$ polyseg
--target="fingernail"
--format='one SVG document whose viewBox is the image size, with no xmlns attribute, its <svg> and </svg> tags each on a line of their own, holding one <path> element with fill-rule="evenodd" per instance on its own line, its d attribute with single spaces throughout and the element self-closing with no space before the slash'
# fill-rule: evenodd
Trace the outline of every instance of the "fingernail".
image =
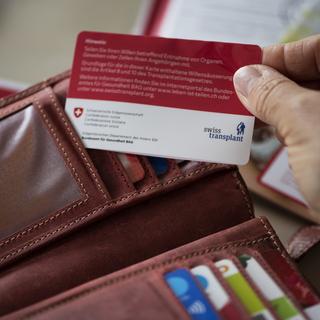
<svg viewBox="0 0 320 320">
<path fill-rule="evenodd" d="M 262 75 L 259 70 L 255 67 L 251 66 L 247 66 L 240 68 L 234 75 L 233 82 L 234 80 L 234 85 L 237 92 L 241 94 L 244 98 L 247 98 L 252 89 L 254 85 L 256 80 Z"/>
</svg>

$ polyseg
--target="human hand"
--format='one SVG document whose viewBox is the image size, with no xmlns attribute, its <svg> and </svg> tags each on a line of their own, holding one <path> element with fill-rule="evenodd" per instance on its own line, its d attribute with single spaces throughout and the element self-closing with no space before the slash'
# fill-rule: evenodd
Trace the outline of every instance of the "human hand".
<svg viewBox="0 0 320 320">
<path fill-rule="evenodd" d="M 312 209 L 320 214 L 320 91 L 316 90 L 320 88 L 320 36 L 313 36 L 302 40 L 287 44 L 267 47 L 263 51 L 262 65 L 252 65 L 241 68 L 234 74 L 234 85 L 239 98 L 245 107 L 260 120 L 276 128 L 277 134 L 288 149 L 289 160 L 297 185 Z"/>
</svg>

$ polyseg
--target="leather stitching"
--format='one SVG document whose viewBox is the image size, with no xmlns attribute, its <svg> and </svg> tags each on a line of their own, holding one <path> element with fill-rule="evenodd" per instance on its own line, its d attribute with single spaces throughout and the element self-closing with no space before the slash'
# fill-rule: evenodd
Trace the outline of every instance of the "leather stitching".
<svg viewBox="0 0 320 320">
<path fill-rule="evenodd" d="M 30 104 L 34 102 L 36 110 L 39 110 L 40 115 L 56 143 L 57 148 L 61 150 L 68 165 L 68 166 L 72 171 L 75 179 L 78 185 L 84 194 L 86 198 L 79 200 L 61 211 L 60 209 L 56 214 L 50 216 L 46 219 L 39 222 L 26 229 L 7 239 L 1 242 L 0 243 L 0 248 L 22 237 L 40 227 L 54 220 L 58 217 L 82 205 L 88 201 L 89 196 L 73 165 L 66 151 L 57 135 L 55 130 L 38 99 L 35 96 L 34 99 L 29 101 L 25 101 L 21 104 L 17 106 L 17 109 Z M 51 102 L 55 104 L 54 100 Z"/>
<path fill-rule="evenodd" d="M 148 188 L 135 192 L 129 194 L 129 195 L 113 200 L 106 204 L 92 211 L 87 214 L 76 219 L 66 224 L 61 226 L 55 230 L 52 231 L 45 234 L 41 237 L 34 240 L 28 243 L 19 249 L 15 250 L 0 258 L 0 264 L 6 260 L 11 257 L 16 255 L 28 248 L 33 246 L 47 238 L 65 229 L 70 227 L 75 224 L 77 224 L 86 219 L 105 209 L 116 205 L 129 199 L 145 193 L 158 188 L 161 188 L 174 183 L 180 180 L 196 175 L 214 168 L 220 165 L 218 164 L 210 164 L 208 165 L 193 171 L 187 174 L 177 176 L 165 182 L 152 185 Z M 42 223 L 40 227 L 46 223 L 50 222 L 56 219 L 56 216 L 50 216 L 46 221 Z M 1 243 L 0 247 L 13 241 L 17 238 L 16 235 L 14 239 L 10 240 L 9 238 L 5 243 Z M 40 226 L 36 225 L 30 228 L 30 231 L 24 230 L 25 233 L 23 235 L 31 231 L 35 228 Z M 236 181 L 241 184 L 241 183 L 237 178 Z M 253 210 L 250 210 L 251 215 Z M 22 238 L 22 235 L 18 236 Z M 249 207 L 251 205 L 248 203 Z"/>
<path fill-rule="evenodd" d="M 104 198 L 107 198 L 107 196 L 98 180 L 96 175 L 91 165 L 88 161 L 86 156 L 82 150 L 80 145 L 78 141 L 72 131 L 69 124 L 66 119 L 64 114 L 63 114 L 61 109 L 58 107 L 57 102 L 53 96 L 52 93 L 49 88 L 46 88 L 46 91 L 50 97 L 51 101 L 53 104 L 58 114 L 58 115 L 63 122 L 63 123 L 66 128 L 69 135 L 76 146 L 79 152 L 79 153 L 84 161 L 87 168 L 89 169 L 90 173 L 94 180 L 96 185 L 101 193 L 103 194 Z"/>
<path fill-rule="evenodd" d="M 174 319 L 179 319 L 177 320 L 185 319 L 189 320 L 190 319 L 184 312 L 183 307 L 182 309 L 179 305 L 177 306 L 174 302 L 174 298 L 171 302 L 171 300 L 168 301 L 168 299 L 167 295 L 170 294 L 170 291 L 165 293 L 150 281 L 148 279 L 147 284 L 148 288 L 156 295 L 157 299 L 161 301 L 163 305 L 165 305 L 168 311 Z M 175 306 L 176 308 L 173 307 Z"/>
<path fill-rule="evenodd" d="M 70 71 L 68 70 L 44 81 L 18 93 L 14 95 L 0 99 L 0 108 L 4 107 L 9 104 L 13 103 L 19 100 L 27 97 L 56 82 L 62 80 L 66 79 L 70 75 Z M 12 109 L 8 111 L 15 110 L 13 109 Z"/>
<path fill-rule="evenodd" d="M 25 107 L 31 103 L 34 103 L 36 108 L 38 109 L 43 120 L 53 137 L 56 143 L 56 145 L 62 152 L 67 163 L 69 168 L 72 170 L 74 177 L 86 197 L 82 200 L 78 201 L 69 206 L 65 209 L 61 211 L 60 210 L 55 214 L 50 216 L 46 219 L 41 221 L 7 239 L 1 242 L 0 243 L 0 248 L 1 248 L 18 239 L 21 238 L 39 228 L 53 221 L 60 216 L 64 214 L 68 213 L 72 210 L 84 204 L 89 200 L 89 196 L 81 180 L 58 136 L 50 120 L 44 110 L 39 100 L 35 97 L 32 99 L 34 100 L 30 99 L 15 107 L 17 109 Z M 61 111 L 58 107 L 57 102 L 48 87 L 46 90 L 50 97 L 50 99 L 56 110 L 60 118 L 63 122 L 77 147 L 80 154 L 85 163 L 94 179 L 99 190 L 103 193 L 106 199 L 106 195 L 103 190 L 96 177 L 90 164 L 87 160 L 85 154 L 82 152 L 79 144 L 76 140 L 68 124 Z"/>
<path fill-rule="evenodd" d="M 115 167 L 127 189 L 127 190 L 131 191 L 133 188 L 133 186 L 130 186 L 128 181 L 123 172 L 122 166 L 119 162 L 117 158 L 116 160 L 116 155 L 114 153 L 110 152 L 110 156 L 113 166 L 114 167 Z"/>
<path fill-rule="evenodd" d="M 3 111 L 3 109 L 2 111 L 0 106 L 0 120 L 9 115 L 10 115 L 15 112 L 20 110 L 21 109 L 25 108 L 28 104 L 32 103 L 32 98 L 28 97 L 30 98 L 27 98 L 20 103 L 19 103 L 16 105 L 12 105 L 8 107 Z"/>
<path fill-rule="evenodd" d="M 252 209 L 251 203 L 248 197 L 246 190 L 244 188 L 243 184 L 240 180 L 238 174 L 240 174 L 236 171 L 235 170 L 232 174 L 235 180 L 237 185 L 238 185 L 240 190 L 242 194 L 249 212 L 251 218 L 255 218 L 254 213 Z"/>
<path fill-rule="evenodd" d="M 86 189 L 85 189 L 84 185 L 79 177 L 79 176 L 70 159 L 69 156 L 61 142 L 51 122 L 43 108 L 38 99 L 35 98 L 34 101 L 37 106 L 37 108 L 40 112 L 40 114 L 47 127 L 51 133 L 53 137 L 56 142 L 56 146 L 60 149 L 64 156 L 64 157 L 68 164 L 68 167 L 72 170 L 73 174 L 79 185 L 85 195 L 86 198 L 89 198 L 89 196 Z"/>
<path fill-rule="evenodd" d="M 148 188 L 143 189 L 143 190 L 131 193 L 127 196 L 111 202 L 96 209 L 83 216 L 72 221 L 51 232 L 49 232 L 43 236 L 8 254 L 0 259 L 0 263 L 12 256 L 13 256 L 43 240 L 48 237 L 83 220 L 108 207 L 116 205 L 116 204 L 151 190 L 165 186 L 190 176 L 196 175 L 204 171 L 208 171 L 218 166 L 217 164 L 210 164 L 199 169 L 192 171 L 188 174 L 183 174 L 175 177 L 163 183 L 157 183 Z M 64 116 L 57 106 L 56 100 L 47 86 L 46 90 L 49 94 L 52 101 L 58 113 L 79 151 L 82 157 L 85 161 L 101 192 L 106 196 L 93 171 L 90 164 L 86 159 L 85 155 L 81 150 L 80 146 L 77 140 L 74 136 Z M 67 74 L 60 75 L 29 89 L 21 93 L 3 100 L 0 100 L 0 108 L 4 102 L 8 103 L 15 99 L 19 99 L 27 95 L 43 88 L 49 84 L 54 82 L 59 79 L 63 79 L 67 77 Z M 65 210 L 54 215 L 39 223 L 0 243 L 0 248 L 9 243 L 46 224 L 53 221 L 63 213 L 65 213 L 71 210 L 71 207 L 70 210 Z M 233 172 L 233 176 L 239 186 L 249 211 L 250 217 L 254 217 L 250 203 L 250 202 L 240 180 L 239 179 L 236 172 Z M 17 106 L 8 110 L 11 112 L 29 104 L 33 100 L 28 99 Z M 227 168 L 232 166 L 224 166 Z"/>
<path fill-rule="evenodd" d="M 270 236 L 270 238 L 273 242 L 274 245 L 284 258 L 287 259 L 286 254 L 285 256 L 283 252 L 280 248 L 278 244 L 275 240 L 275 236 L 273 232 L 270 229 L 265 223 L 263 219 L 260 217 L 258 217 L 258 218 L 266 231 Z"/>
<path fill-rule="evenodd" d="M 159 263 L 152 264 L 148 266 L 129 272 L 125 274 L 109 280 L 109 279 L 102 283 L 91 288 L 85 289 L 81 292 L 74 295 L 70 297 L 65 298 L 48 306 L 39 309 L 30 313 L 21 319 L 30 319 L 31 317 L 39 315 L 54 309 L 58 307 L 76 300 L 90 294 L 109 286 L 129 279 L 134 277 L 161 267 L 170 265 L 170 264 L 188 259 L 199 256 L 204 256 L 207 254 L 217 251 L 224 250 L 229 248 L 236 247 L 252 246 L 272 239 L 272 235 L 271 231 L 267 227 L 268 235 L 258 238 L 254 240 L 247 240 L 234 242 L 223 245 L 210 247 L 199 251 L 195 251 L 188 254 L 169 259 Z M 274 248 L 282 253 L 280 248 L 277 246 Z M 263 221 L 260 219 L 265 228 L 266 227 Z"/>
<path fill-rule="evenodd" d="M 41 237 L 34 240 L 28 243 L 19 249 L 15 250 L 0 258 L 0 263 L 32 246 L 49 237 L 75 224 L 77 224 L 86 219 L 105 209 L 116 205 L 136 196 L 158 188 L 161 188 L 174 183 L 180 180 L 196 175 L 214 168 L 220 165 L 217 164 L 212 164 L 193 171 L 186 175 L 181 175 L 167 181 L 168 182 L 154 184 L 147 188 L 140 191 L 131 193 L 126 196 L 113 200 L 105 204 L 90 212 L 83 216 L 77 218 L 70 222 L 66 224 L 61 226 L 55 230 L 52 231 L 45 234 Z M 54 215 L 50 221 L 50 222 L 55 219 Z"/>
<path fill-rule="evenodd" d="M 40 227 L 54 220 L 61 215 L 62 215 L 82 205 L 88 201 L 88 199 L 86 198 L 75 203 L 71 206 L 70 206 L 54 215 L 44 220 L 21 232 L 20 232 L 12 237 L 0 243 L 0 248 L 1 248 L 14 241 L 22 237 Z"/>
</svg>

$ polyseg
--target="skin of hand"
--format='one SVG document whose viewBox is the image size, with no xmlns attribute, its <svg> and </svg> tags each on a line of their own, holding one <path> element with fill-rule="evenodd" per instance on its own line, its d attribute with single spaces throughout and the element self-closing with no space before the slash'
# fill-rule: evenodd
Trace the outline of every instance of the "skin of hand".
<svg viewBox="0 0 320 320">
<path fill-rule="evenodd" d="M 262 65 L 251 65 L 240 68 L 234 75 L 234 84 L 238 97 L 246 108 L 260 120 L 276 128 L 277 134 L 288 149 L 289 160 L 297 185 L 313 211 L 320 215 L 320 89 L 320 69 L 320 34 L 296 42 L 271 46 L 263 49 Z"/>
</svg>

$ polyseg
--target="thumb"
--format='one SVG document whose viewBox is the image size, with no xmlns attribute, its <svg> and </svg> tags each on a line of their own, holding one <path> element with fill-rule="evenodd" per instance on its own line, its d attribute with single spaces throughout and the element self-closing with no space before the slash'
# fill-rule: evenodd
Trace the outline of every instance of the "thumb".
<svg viewBox="0 0 320 320">
<path fill-rule="evenodd" d="M 288 112 L 292 112 L 305 95 L 312 90 L 304 89 L 277 71 L 270 67 L 262 65 L 251 65 L 240 68 L 234 75 L 234 84 L 238 97 L 246 108 L 259 119 L 279 129 L 279 121 L 287 118 Z"/>
</svg>

